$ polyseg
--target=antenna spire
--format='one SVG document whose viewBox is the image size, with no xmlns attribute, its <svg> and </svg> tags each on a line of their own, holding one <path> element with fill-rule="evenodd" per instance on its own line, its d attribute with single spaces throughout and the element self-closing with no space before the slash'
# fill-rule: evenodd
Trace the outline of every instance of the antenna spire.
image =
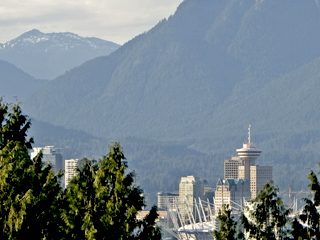
<svg viewBox="0 0 320 240">
<path fill-rule="evenodd" d="M 250 146 L 251 142 L 251 124 L 249 124 L 248 133 L 248 143 Z"/>
</svg>

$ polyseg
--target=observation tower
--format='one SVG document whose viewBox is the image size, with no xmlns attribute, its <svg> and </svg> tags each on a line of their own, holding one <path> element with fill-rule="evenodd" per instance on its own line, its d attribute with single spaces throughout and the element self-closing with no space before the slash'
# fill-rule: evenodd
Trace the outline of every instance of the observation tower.
<svg viewBox="0 0 320 240">
<path fill-rule="evenodd" d="M 240 178 L 246 179 L 250 180 L 250 166 L 254 166 L 255 164 L 255 160 L 260 156 L 261 152 L 262 151 L 257 148 L 256 148 L 255 144 L 251 143 L 251 124 L 249 124 L 248 133 L 248 143 L 243 143 L 243 147 L 239 149 L 236 149 L 236 153 L 237 152 L 239 157 L 242 159 L 243 163 L 242 173 Z"/>
</svg>

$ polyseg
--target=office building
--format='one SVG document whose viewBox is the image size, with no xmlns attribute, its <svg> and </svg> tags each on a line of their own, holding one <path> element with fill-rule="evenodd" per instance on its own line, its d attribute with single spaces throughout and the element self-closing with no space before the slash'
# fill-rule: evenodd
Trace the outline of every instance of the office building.
<svg viewBox="0 0 320 240">
<path fill-rule="evenodd" d="M 224 179 L 238 179 L 239 177 L 239 166 L 243 165 L 243 161 L 240 157 L 236 156 L 232 156 L 232 158 L 230 159 L 226 159 L 224 162 Z"/>
<path fill-rule="evenodd" d="M 179 201 L 180 211 L 183 218 L 187 218 L 186 217 L 188 213 L 188 210 L 194 212 L 194 199 L 203 198 L 204 190 L 204 185 L 200 178 L 192 176 L 188 176 L 186 177 L 182 177 L 179 186 Z"/>
<path fill-rule="evenodd" d="M 251 197 L 252 199 L 256 198 L 259 191 L 263 189 L 263 187 L 268 181 L 272 180 L 272 166 L 261 166 L 255 165 L 257 166 L 251 166 L 250 169 L 250 181 Z"/>
<path fill-rule="evenodd" d="M 55 174 L 57 174 L 61 168 L 62 170 L 63 168 L 63 163 L 62 156 L 60 152 L 60 149 L 58 149 L 53 146 L 46 146 L 44 147 L 36 147 L 32 149 L 33 151 L 30 155 L 31 159 L 33 159 L 35 157 L 42 151 L 43 156 L 42 158 L 42 162 L 45 164 L 50 164 Z"/>
<path fill-rule="evenodd" d="M 65 187 L 66 189 L 68 185 L 71 180 L 77 173 L 76 169 L 77 169 L 79 159 L 67 159 L 69 160 L 65 160 Z"/>
<path fill-rule="evenodd" d="M 227 205 L 226 204 L 235 209 L 240 209 L 244 202 L 251 199 L 250 185 L 249 180 L 237 179 L 219 179 L 217 182 L 215 194 L 215 214 L 218 214 L 223 205 Z"/>
</svg>

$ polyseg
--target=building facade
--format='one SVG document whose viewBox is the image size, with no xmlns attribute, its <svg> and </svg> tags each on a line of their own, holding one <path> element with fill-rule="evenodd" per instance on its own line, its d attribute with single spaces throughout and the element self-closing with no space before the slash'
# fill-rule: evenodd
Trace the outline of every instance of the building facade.
<svg viewBox="0 0 320 240">
<path fill-rule="evenodd" d="M 215 194 L 215 200 L 214 204 L 215 210 L 215 214 L 218 214 L 223 205 L 227 205 L 232 208 L 234 209 L 238 209 L 240 210 L 244 203 L 244 201 L 247 201 L 251 199 L 250 184 L 248 180 L 238 179 L 219 179 L 217 182 Z"/>
<path fill-rule="evenodd" d="M 194 212 L 194 199 L 203 198 L 204 190 L 204 185 L 200 178 L 192 176 L 188 176 L 186 177 L 182 177 L 179 186 L 179 202 L 180 212 L 183 218 L 186 218 L 188 214 L 188 210 Z"/>
<path fill-rule="evenodd" d="M 253 199 L 257 197 L 258 192 L 262 190 L 264 185 L 269 181 L 272 180 L 272 166 L 260 166 L 256 165 L 250 167 L 250 180 L 251 198 Z"/>
<path fill-rule="evenodd" d="M 243 165 L 243 161 L 240 157 L 236 156 L 232 156 L 232 157 L 233 158 L 224 160 L 224 179 L 238 179 L 239 177 L 239 166 L 241 166 Z"/>
<path fill-rule="evenodd" d="M 173 206 L 175 202 L 176 203 L 178 202 L 179 194 L 180 193 L 174 193 L 162 192 L 158 192 L 157 195 L 157 206 L 159 211 L 166 211 L 168 206 L 166 205 L 170 204 L 170 206 Z"/>
<path fill-rule="evenodd" d="M 71 180 L 77 173 L 76 169 L 77 169 L 79 159 L 67 159 L 69 160 L 65 160 L 65 187 L 66 189 Z"/>
<path fill-rule="evenodd" d="M 50 164 L 52 168 L 56 175 L 59 171 L 59 170 L 64 168 L 62 157 L 62 154 L 60 153 L 60 149 L 58 149 L 53 146 L 47 146 L 43 147 L 36 147 L 32 149 L 33 151 L 30 155 L 31 159 L 35 158 L 42 150 L 43 157 L 42 158 L 42 162 L 45 164 Z"/>
</svg>

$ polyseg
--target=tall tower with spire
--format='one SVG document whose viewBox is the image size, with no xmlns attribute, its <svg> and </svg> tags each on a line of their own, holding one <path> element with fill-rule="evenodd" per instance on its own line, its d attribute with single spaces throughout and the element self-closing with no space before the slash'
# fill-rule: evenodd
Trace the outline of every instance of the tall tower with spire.
<svg viewBox="0 0 320 240">
<path fill-rule="evenodd" d="M 249 124 L 248 133 L 248 143 L 243 143 L 243 147 L 239 149 L 236 150 L 240 159 L 242 160 L 242 165 L 241 169 L 239 166 L 239 171 L 238 175 L 239 179 L 250 179 L 250 166 L 254 166 L 255 164 L 255 160 L 260 156 L 261 152 L 252 142 L 251 144 L 251 124 Z"/>
<path fill-rule="evenodd" d="M 260 166 L 256 165 L 256 160 L 261 154 L 261 150 L 256 148 L 255 144 L 251 142 L 251 124 L 249 124 L 248 133 L 248 142 L 243 144 L 242 148 L 236 149 L 238 156 L 234 156 L 230 159 L 226 159 L 224 162 L 224 179 L 238 179 L 249 180 L 250 184 L 251 197 L 254 198 L 257 196 L 257 192 L 263 189 L 263 186 L 267 181 L 272 179 L 272 166 Z"/>
</svg>

